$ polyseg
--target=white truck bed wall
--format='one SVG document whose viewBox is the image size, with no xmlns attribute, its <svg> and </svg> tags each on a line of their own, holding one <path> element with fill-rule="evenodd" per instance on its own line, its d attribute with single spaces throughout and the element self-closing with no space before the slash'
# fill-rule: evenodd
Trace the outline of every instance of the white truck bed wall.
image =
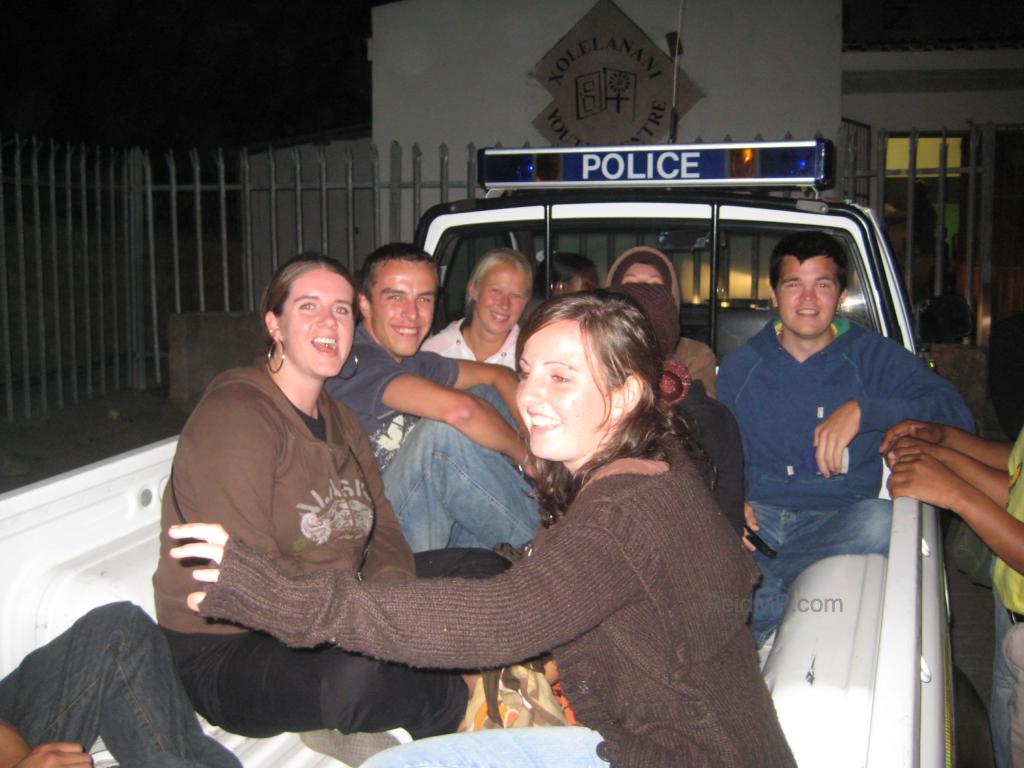
<svg viewBox="0 0 1024 768">
<path fill-rule="evenodd" d="M 943 765 L 951 752 L 946 725 L 948 638 L 945 584 L 936 511 L 910 498 L 895 499 L 889 556 L 839 556 L 822 560 L 808 568 L 795 582 L 788 598 L 785 616 L 762 670 L 798 765 L 845 768 Z"/>
<path fill-rule="evenodd" d="M 942 764 L 945 750 L 943 729 L 946 691 L 942 562 L 934 510 L 911 499 L 896 499 L 889 556 L 843 556 L 824 560 L 809 568 L 795 583 L 773 648 L 763 668 L 787 737 L 801 766 L 910 766 Z M 177 439 L 172 438 L 0 496 L 0 559 L 8 573 L 0 592 L 0 676 L 9 673 L 26 653 L 58 635 L 83 613 L 98 605 L 128 599 L 153 614 L 151 576 L 157 558 L 160 500 L 168 479 Z M 207 730 L 237 753 L 247 768 L 341 766 L 338 762 L 306 749 L 293 733 L 270 739 L 246 739 L 207 725 Z"/>
<path fill-rule="evenodd" d="M 168 478 L 177 440 L 172 438 L 0 496 L 0 560 L 6 571 L 0 597 L 0 676 L 10 673 L 27 653 L 57 636 L 92 607 L 127 599 L 154 615 L 151 576 L 157 559 L 161 496 Z M 203 722 L 205 730 L 234 752 L 247 768 L 346 768 L 343 763 L 307 749 L 295 734 L 284 734 L 268 739 L 252 739 L 231 734 Z"/>
</svg>

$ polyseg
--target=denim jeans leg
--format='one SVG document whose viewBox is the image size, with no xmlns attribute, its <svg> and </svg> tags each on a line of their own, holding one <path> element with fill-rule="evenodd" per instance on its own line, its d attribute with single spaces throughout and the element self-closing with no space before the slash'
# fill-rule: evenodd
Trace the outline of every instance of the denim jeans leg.
<svg viewBox="0 0 1024 768">
<path fill-rule="evenodd" d="M 887 555 L 892 523 L 892 501 L 875 497 L 859 500 L 838 510 L 838 513 L 825 530 L 821 531 L 818 546 L 818 559 L 840 554 L 876 554 Z"/>
<path fill-rule="evenodd" d="M 792 564 L 786 555 L 787 523 L 791 521 L 794 513 L 781 507 L 750 502 L 756 516 L 759 527 L 758 536 L 778 553 L 774 559 L 757 552 L 753 553 L 754 559 L 763 577 L 754 589 L 750 624 L 750 628 L 758 647 L 762 644 L 781 619 L 790 583 L 797 574 L 792 572 Z"/>
<path fill-rule="evenodd" d="M 537 505 L 531 494 L 531 485 L 503 454 L 481 447 L 456 429 L 437 421 L 421 420 L 411 431 L 383 475 L 384 488 L 412 550 L 418 552 L 455 546 L 490 548 L 505 541 L 518 546 L 530 541 L 539 523 Z"/>
<path fill-rule="evenodd" d="M 993 754 L 996 768 L 1007 768 L 1011 765 L 1010 754 L 1010 736 L 1009 703 L 1015 689 L 1015 680 L 1002 651 L 1004 642 L 1013 625 L 997 590 L 993 588 L 994 608 L 994 646 L 991 695 L 989 706 L 989 722 L 993 745 Z"/>
<path fill-rule="evenodd" d="M 363 764 L 363 768 L 452 768 L 456 766 L 472 766 L 478 768 L 608 768 L 609 764 L 597 755 L 597 746 L 603 739 L 598 732 L 582 726 L 477 731 L 441 736 L 416 741 L 378 753 Z"/>
<path fill-rule="evenodd" d="M 500 395 L 492 386 L 481 385 L 469 389 L 467 391 L 488 402 L 497 410 L 507 423 L 516 428 L 516 424 L 510 413 L 509 409 Z"/>
<path fill-rule="evenodd" d="M 116 603 L 92 610 L 56 639 L 26 657 L 18 669 L 0 683 L 0 717 L 15 726 L 31 746 L 57 741 L 78 742 L 87 750 L 99 736 L 123 766 L 154 766 L 158 768 L 201 766 L 239 768 L 239 760 L 203 733 L 190 703 L 176 675 L 163 635 L 144 611 L 129 603 Z"/>
<path fill-rule="evenodd" d="M 530 538 L 523 541 L 524 544 L 531 539 L 539 524 L 537 505 L 532 495 L 533 487 L 517 468 L 516 473 L 510 476 L 509 482 L 529 496 L 529 500 L 523 504 L 519 510 L 519 514 L 527 513 L 527 522 L 531 532 Z M 518 426 L 501 396 L 493 387 L 482 385 L 467 390 L 471 393 L 490 403 L 513 429 L 518 430 Z M 481 547 L 481 542 L 474 532 L 456 521 L 450 546 L 454 547 L 469 548 Z M 508 458 L 498 454 L 503 463 L 513 464 Z M 521 491 L 513 498 L 517 501 L 521 501 L 523 497 Z M 502 465 L 502 472 L 507 474 L 507 469 Z M 494 545 L 483 545 L 488 548 Z M 514 543 L 510 539 L 507 543 Z"/>
</svg>

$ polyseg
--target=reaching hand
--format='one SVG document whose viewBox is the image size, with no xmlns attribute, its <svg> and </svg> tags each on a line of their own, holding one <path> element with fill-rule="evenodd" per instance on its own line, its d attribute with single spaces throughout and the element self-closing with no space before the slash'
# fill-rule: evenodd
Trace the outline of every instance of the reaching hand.
<svg viewBox="0 0 1024 768">
<path fill-rule="evenodd" d="M 744 502 L 744 514 L 746 527 L 755 533 L 760 530 L 755 512 L 749 503 Z M 748 551 L 752 552 L 756 551 L 756 547 L 747 537 L 746 529 L 744 530 L 741 539 L 744 546 Z"/>
<path fill-rule="evenodd" d="M 171 549 L 169 553 L 175 559 L 195 558 L 208 560 L 217 564 L 221 562 L 229 536 L 223 527 L 218 524 L 193 523 L 171 526 L 168 530 L 168 535 L 174 539 L 187 539 L 195 541 Z M 197 581 L 213 583 L 219 580 L 219 568 L 195 568 L 191 573 Z M 198 612 L 201 603 L 205 597 L 205 592 L 199 591 L 188 594 L 187 603 L 191 610 Z"/>
<path fill-rule="evenodd" d="M 901 437 L 908 436 L 930 443 L 938 445 L 944 442 L 946 435 L 946 429 L 945 425 L 929 422 L 908 419 L 898 423 L 890 428 L 886 433 L 879 448 L 880 453 L 886 454 L 894 443 Z"/>
<path fill-rule="evenodd" d="M 948 466 L 956 453 L 950 449 L 932 442 L 908 435 L 901 437 L 892 442 L 888 450 L 884 454 L 884 458 L 890 469 L 899 462 L 913 456 L 928 455 Z"/>
<path fill-rule="evenodd" d="M 925 452 L 915 452 L 906 454 L 891 465 L 891 474 L 886 484 L 892 497 L 911 497 L 932 505 L 945 508 L 955 509 L 965 486 L 964 481 L 935 457 Z"/>
<path fill-rule="evenodd" d="M 841 473 L 843 452 L 860 430 L 861 416 L 860 407 L 856 400 L 850 399 L 838 408 L 815 428 L 814 437 L 815 455 L 819 472 L 825 478 Z"/>
</svg>

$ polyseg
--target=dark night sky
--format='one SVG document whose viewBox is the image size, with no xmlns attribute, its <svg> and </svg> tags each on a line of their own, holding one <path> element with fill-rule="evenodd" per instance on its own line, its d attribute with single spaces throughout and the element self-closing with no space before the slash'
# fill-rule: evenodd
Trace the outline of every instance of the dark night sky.
<svg viewBox="0 0 1024 768">
<path fill-rule="evenodd" d="M 0 130 L 6 143 L 13 134 L 105 146 L 142 146 L 152 149 L 254 145 L 324 133 L 370 132 L 371 88 L 365 41 L 371 31 L 370 8 L 390 0 L 3 0 L 0 4 Z M 845 40 L 853 47 L 900 49 L 906 42 L 938 46 L 989 41 L 1022 44 L 1024 27 L 1017 0 L 873 0 L 843 0 Z"/>
<path fill-rule="evenodd" d="M 72 2 L 17 0 L 3 3 L 0 24 L 0 122 L 5 141 L 13 133 L 106 146 L 187 147 L 235 146 L 369 125 L 371 109 L 370 71 L 365 42 L 370 33 L 370 1 L 337 0 L 79 0 Z"/>
</svg>

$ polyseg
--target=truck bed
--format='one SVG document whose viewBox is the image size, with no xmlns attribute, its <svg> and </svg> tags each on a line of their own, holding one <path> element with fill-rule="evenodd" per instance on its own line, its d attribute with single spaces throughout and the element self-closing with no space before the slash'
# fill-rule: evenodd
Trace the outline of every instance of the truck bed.
<svg viewBox="0 0 1024 768">
<path fill-rule="evenodd" d="M 783 624 L 762 667 L 784 729 L 800 766 L 909 766 L 942 764 L 946 748 L 948 634 L 945 626 L 944 579 L 934 510 L 910 499 L 897 499 L 889 556 L 844 556 L 826 559 L 809 568 L 794 585 Z M 56 636 L 92 607 L 128 599 L 153 614 L 151 575 L 157 559 L 160 505 L 177 442 L 174 437 L 0 496 L 0 559 L 7 573 L 0 592 L 0 676 L 9 673 L 28 652 Z M 294 733 L 267 739 L 246 739 L 205 724 L 206 730 L 236 753 L 247 768 L 341 766 L 340 762 L 307 749 Z M 833 601 L 831 611 L 810 602 L 824 595 Z"/>
<path fill-rule="evenodd" d="M 0 562 L 7 563 L 7 576 L 0 598 L 0 675 L 7 675 L 29 651 L 53 639 L 92 607 L 127 599 L 154 615 L 151 577 L 159 551 L 160 502 L 178 439 L 171 438 L 0 496 Z M 234 752 L 247 768 L 335 768 L 344 764 L 307 749 L 295 733 L 267 739 L 250 739 L 231 734 L 204 722 L 204 729 Z M 95 753 L 98 763 L 105 753 Z"/>
</svg>

